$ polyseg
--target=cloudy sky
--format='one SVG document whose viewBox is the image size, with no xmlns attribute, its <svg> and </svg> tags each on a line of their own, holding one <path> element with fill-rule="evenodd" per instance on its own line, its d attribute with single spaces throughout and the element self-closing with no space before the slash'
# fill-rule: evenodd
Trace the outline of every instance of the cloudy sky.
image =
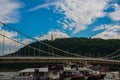
<svg viewBox="0 0 120 80">
<path fill-rule="evenodd" d="M 37 38 L 40 39 L 50 38 L 50 34 L 54 34 L 54 37 L 94 37 L 108 39 L 116 39 L 116 38 L 120 39 L 120 0 L 0 0 L 0 21 L 6 23 L 23 32 L 27 34 Z M 13 37 L 18 35 L 13 33 L 15 32 L 11 32 L 6 30 L 6 33 L 7 31 L 9 37 Z M 0 32 L 3 32 L 4 30 L 1 26 L 0 28 Z"/>
<path fill-rule="evenodd" d="M 35 38 L 40 40 L 43 39 L 51 39 L 51 34 L 52 36 L 53 34 L 54 38 L 74 37 L 90 37 L 94 38 L 113 39 L 120 39 L 120 0 L 0 0 L 0 22 L 3 22 L 27 34 Z M 22 37 L 17 33 L 13 31 L 9 30 L 5 28 L 0 23 L 0 34 L 4 34 L 9 37 L 18 40 L 20 40 L 20 38 L 23 38 L 23 42 L 27 43 L 28 41 L 29 40 Z M 5 39 L 6 41 L 5 45 L 10 46 L 13 46 L 10 44 L 13 44 L 11 40 Z M 4 37 L 0 36 L 0 45 L 4 44 L 3 43 L 3 38 Z M 18 37 L 19 35 L 19 39 Z"/>
</svg>

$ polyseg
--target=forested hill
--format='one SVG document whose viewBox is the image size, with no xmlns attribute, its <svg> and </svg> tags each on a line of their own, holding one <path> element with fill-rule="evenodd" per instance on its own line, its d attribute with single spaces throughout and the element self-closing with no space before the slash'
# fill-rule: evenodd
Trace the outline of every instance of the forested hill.
<svg viewBox="0 0 120 80">
<path fill-rule="evenodd" d="M 99 39 L 83 38 L 65 38 L 61 39 L 57 39 L 48 41 L 50 40 L 45 40 L 41 42 L 43 42 L 51 45 L 58 48 L 69 52 L 78 54 L 88 56 L 93 56 L 97 57 L 100 56 L 104 56 L 113 52 L 119 49 L 120 49 L 120 40 L 118 39 L 108 39 L 110 40 Z M 21 55 L 21 57 L 24 53 L 24 56 L 28 56 L 27 55 L 31 56 L 35 55 L 42 56 L 50 56 L 42 52 L 40 53 L 39 51 L 28 48 L 27 46 L 32 46 L 37 48 L 40 49 L 44 50 L 51 53 L 52 52 L 59 55 L 64 55 L 64 53 L 57 51 L 53 49 L 47 47 L 43 45 L 38 42 L 34 42 L 36 43 L 32 43 L 22 48 L 18 51 L 14 53 L 11 54 L 14 55 Z M 119 51 L 118 54 L 120 53 Z"/>
</svg>

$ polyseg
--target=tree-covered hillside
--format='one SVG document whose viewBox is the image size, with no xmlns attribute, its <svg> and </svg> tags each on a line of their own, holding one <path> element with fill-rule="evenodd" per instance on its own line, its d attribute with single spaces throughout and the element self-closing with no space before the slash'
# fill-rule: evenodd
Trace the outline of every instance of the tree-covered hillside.
<svg viewBox="0 0 120 80">
<path fill-rule="evenodd" d="M 98 39 L 84 38 L 65 38 L 61 39 L 57 39 L 48 41 L 50 40 L 48 40 L 40 41 L 46 43 L 58 48 L 72 53 L 79 54 L 85 56 L 91 56 L 95 57 L 108 55 L 109 54 L 119 49 L 120 49 L 120 40 L 118 39 L 111 39 L 107 40 L 101 39 L 96 38 Z M 18 51 L 14 53 L 10 54 L 13 55 L 26 56 L 30 55 L 28 56 L 50 56 L 50 55 L 45 53 L 38 50 L 39 49 L 52 53 L 54 53 L 58 55 L 65 56 L 63 55 L 67 56 L 71 56 L 69 55 L 65 55 L 65 53 L 56 50 L 46 46 L 38 42 L 33 42 L 35 43 L 32 43 L 22 48 Z M 27 46 L 31 46 L 36 48 L 36 50 L 32 48 L 31 48 Z M 120 52 L 116 53 L 119 54 Z"/>
</svg>

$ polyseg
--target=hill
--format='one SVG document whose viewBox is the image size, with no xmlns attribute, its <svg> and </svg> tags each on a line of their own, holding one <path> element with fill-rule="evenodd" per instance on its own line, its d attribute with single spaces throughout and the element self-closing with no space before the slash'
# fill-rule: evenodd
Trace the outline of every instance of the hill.
<svg viewBox="0 0 120 80">
<path fill-rule="evenodd" d="M 95 56 L 93 57 L 103 56 L 107 55 L 119 49 L 120 49 L 120 40 L 118 39 L 110 39 L 106 40 L 97 38 L 96 39 L 86 38 L 65 38 L 61 39 L 49 40 L 40 41 L 46 43 L 53 46 L 66 51 L 77 54 L 85 56 Z M 50 56 L 50 55 L 45 53 L 38 50 L 39 49 L 52 53 L 56 53 L 54 54 L 65 56 L 63 55 L 67 56 L 71 56 L 69 55 L 64 55 L 66 54 L 60 51 L 57 51 L 54 49 L 48 47 L 44 45 L 39 43 L 40 42 L 35 42 L 30 44 L 26 46 L 25 46 L 18 51 L 14 53 L 10 54 L 12 55 L 27 56 Z M 37 48 L 36 50 L 32 48 L 31 48 L 27 46 L 31 46 Z"/>
</svg>

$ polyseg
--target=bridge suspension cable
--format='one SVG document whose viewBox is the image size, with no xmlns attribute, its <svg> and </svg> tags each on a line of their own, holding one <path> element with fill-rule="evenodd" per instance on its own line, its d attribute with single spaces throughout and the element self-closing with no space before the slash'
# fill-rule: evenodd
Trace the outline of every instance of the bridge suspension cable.
<svg viewBox="0 0 120 80">
<path fill-rule="evenodd" d="M 115 55 L 116 52 L 117 54 L 120 50 L 120 49 L 119 49 L 115 51 L 115 53 L 109 56 L 108 56 L 104 58 L 111 59 L 118 59 L 118 57 L 120 61 L 120 54 Z M 114 55 L 114 56 L 113 57 L 113 55 Z"/>
<path fill-rule="evenodd" d="M 119 53 L 120 49 L 117 50 L 110 54 L 103 57 L 104 58 L 110 58 L 112 55 L 112 58 L 114 54 L 115 55 L 118 51 Z"/>
<path fill-rule="evenodd" d="M 109 59 L 113 59 L 119 57 L 120 57 L 120 54 L 115 56 L 109 57 L 107 58 Z"/>
<path fill-rule="evenodd" d="M 27 47 L 28 47 L 35 50 L 46 53 L 50 55 L 53 55 L 61 57 L 60 55 L 54 54 L 51 53 L 43 50 L 38 49 L 34 47 L 28 45 Z M 28 44 L 23 43 L 13 39 L 6 36 L 0 33 L 1 36 L 6 37 L 6 38 L 18 43 L 24 45 L 24 46 Z"/>
<path fill-rule="evenodd" d="M 25 36 L 29 38 L 42 44 L 57 50 L 70 55 L 72 56 L 79 57 L 85 57 L 87 56 L 82 56 L 77 54 L 66 51 L 62 50 L 58 48 L 45 43 L 38 40 L 20 31 L 2 22 L 0 22 L 0 23 L 6 27 L 7 27 Z"/>
</svg>

